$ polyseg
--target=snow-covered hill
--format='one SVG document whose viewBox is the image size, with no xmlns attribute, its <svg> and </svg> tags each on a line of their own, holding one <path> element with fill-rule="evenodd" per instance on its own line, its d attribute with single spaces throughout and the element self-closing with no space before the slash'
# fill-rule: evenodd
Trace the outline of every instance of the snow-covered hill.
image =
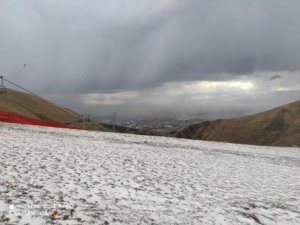
<svg viewBox="0 0 300 225">
<path fill-rule="evenodd" d="M 0 224 L 28 224 L 32 225 L 55 224 L 176 224 L 226 224 L 230 225 L 241 224 L 273 224 L 292 225 L 300 224 L 300 148 L 272 148 L 175 139 L 169 138 L 113 134 L 29 126 L 13 125 L 0 123 Z M 51 215 L 57 209 L 58 215 Z"/>
</svg>

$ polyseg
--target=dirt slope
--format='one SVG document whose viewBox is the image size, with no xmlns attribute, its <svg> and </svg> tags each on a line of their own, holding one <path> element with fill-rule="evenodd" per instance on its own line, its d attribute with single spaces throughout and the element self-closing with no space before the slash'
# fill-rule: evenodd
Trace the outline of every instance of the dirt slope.
<svg viewBox="0 0 300 225">
<path fill-rule="evenodd" d="M 71 122 L 72 125 L 81 126 L 81 123 L 77 120 L 79 120 L 79 115 L 75 112 L 51 102 L 47 100 L 32 94 L 5 88 L 6 89 L 0 88 L 0 109 L 33 118 L 47 121 L 52 122 L 62 123 Z M 85 124 L 85 128 L 89 130 L 106 131 L 108 130 L 100 125 L 91 121 L 91 122 Z"/>
<path fill-rule="evenodd" d="M 300 100 L 262 113 L 235 119 L 229 119 L 209 121 L 193 125 L 178 131 L 175 135 L 176 137 L 185 138 L 206 140 L 222 142 L 240 143 L 245 144 L 263 145 L 286 146 L 300 146 Z"/>
</svg>

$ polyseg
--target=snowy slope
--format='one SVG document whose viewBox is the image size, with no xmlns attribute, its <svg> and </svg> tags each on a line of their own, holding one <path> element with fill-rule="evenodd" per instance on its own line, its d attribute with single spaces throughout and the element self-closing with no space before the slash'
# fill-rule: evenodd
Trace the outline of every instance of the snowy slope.
<svg viewBox="0 0 300 225">
<path fill-rule="evenodd" d="M 13 125 L 0 123 L 0 224 L 35 224 L 39 225 L 48 224 L 171 224 L 226 224 L 230 225 L 241 224 L 267 224 L 300 225 L 300 148 L 274 148 L 238 145 L 157 137 L 126 135 L 29 126 Z M 58 215 L 52 216 L 53 210 L 58 210 Z"/>
</svg>

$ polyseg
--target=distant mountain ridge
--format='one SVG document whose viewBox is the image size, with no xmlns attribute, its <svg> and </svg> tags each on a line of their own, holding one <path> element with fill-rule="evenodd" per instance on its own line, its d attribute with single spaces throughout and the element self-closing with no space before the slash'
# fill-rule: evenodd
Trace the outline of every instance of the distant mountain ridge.
<svg viewBox="0 0 300 225">
<path fill-rule="evenodd" d="M 80 120 L 79 114 L 73 111 L 62 106 L 58 105 L 36 95 L 11 89 L 5 88 L 0 88 L 0 109 L 3 110 L 14 113 L 24 116 L 45 121 L 65 124 L 67 123 L 76 126 L 81 127 L 82 124 Z M 89 130 L 104 131 L 108 130 L 101 125 L 95 122 L 91 121 L 89 122 L 85 122 L 85 129 Z"/>
<path fill-rule="evenodd" d="M 203 122 L 189 126 L 173 134 L 173 136 L 181 138 L 198 139 L 211 141 L 224 142 L 258 145 L 287 146 L 300 146 L 300 99 L 298 101 L 282 106 L 257 114 L 234 119 L 223 119 Z"/>
</svg>

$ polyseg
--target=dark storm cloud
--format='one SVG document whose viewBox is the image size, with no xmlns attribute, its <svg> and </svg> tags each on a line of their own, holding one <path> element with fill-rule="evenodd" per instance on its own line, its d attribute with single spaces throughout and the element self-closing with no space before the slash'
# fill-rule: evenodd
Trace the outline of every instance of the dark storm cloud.
<svg viewBox="0 0 300 225">
<path fill-rule="evenodd" d="M 143 89 L 129 90 L 118 90 L 102 93 L 98 93 L 59 95 L 46 95 L 45 97 L 63 105 L 74 109 L 79 112 L 111 117 L 112 112 L 118 112 L 119 116 L 123 117 L 175 115 L 179 116 L 212 118 L 244 115 L 257 112 L 298 100 L 300 95 L 300 77 L 298 73 L 289 72 L 281 73 L 281 78 L 270 82 L 273 73 L 269 72 L 237 77 L 235 79 L 226 81 L 202 81 L 184 82 L 166 83 L 159 87 Z"/>
<path fill-rule="evenodd" d="M 29 67 L 13 79 L 32 89 L 41 92 L 88 92 L 118 89 L 153 87 L 172 81 L 203 80 L 222 80 L 259 71 L 296 71 L 300 69 L 300 31 L 299 0 L 275 0 L 271 1 L 251 0 L 133 0 L 71 1 L 29 0 L 25 1 L 9 0 L 0 0 L 0 61 L 1 73 L 12 74 L 26 62 Z"/>
</svg>

